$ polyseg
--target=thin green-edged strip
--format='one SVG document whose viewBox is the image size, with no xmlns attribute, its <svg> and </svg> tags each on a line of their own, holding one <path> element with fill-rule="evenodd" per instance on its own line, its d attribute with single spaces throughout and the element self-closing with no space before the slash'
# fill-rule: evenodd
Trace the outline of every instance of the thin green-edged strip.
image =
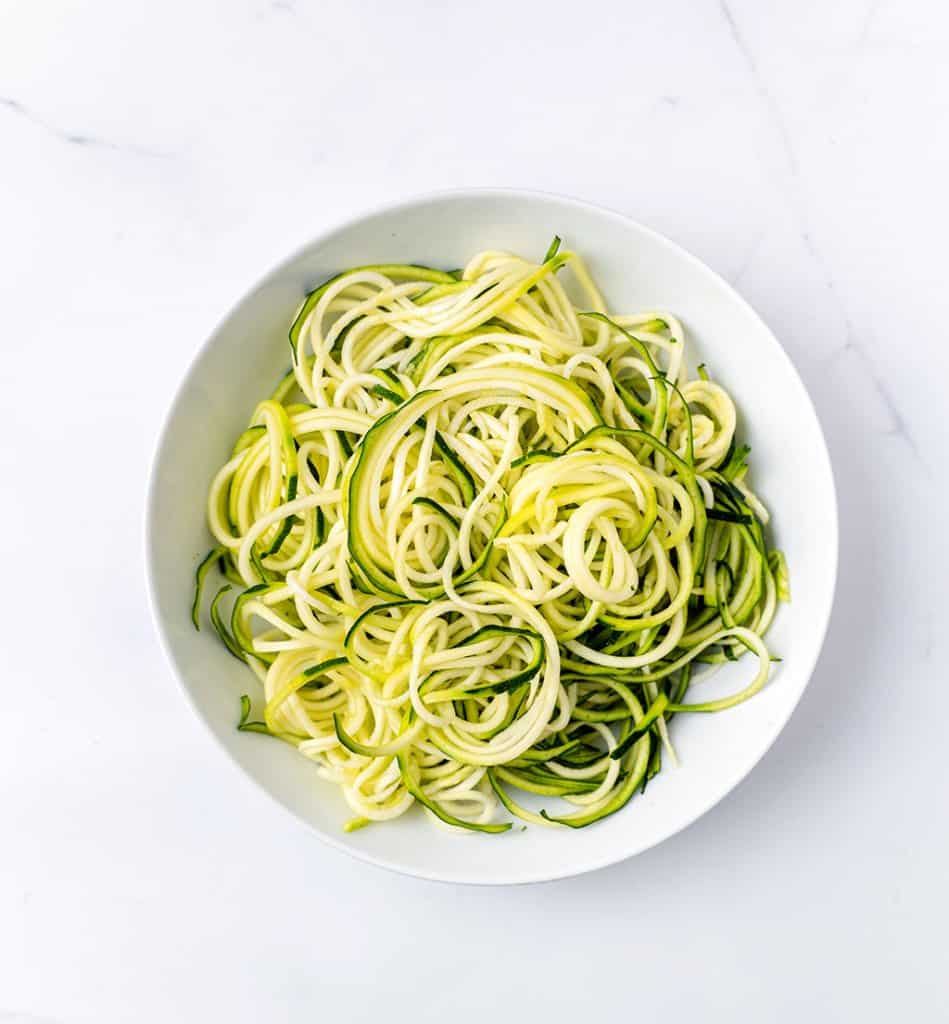
<svg viewBox="0 0 949 1024">
<path fill-rule="evenodd" d="M 426 796 L 412 772 L 408 755 L 404 753 L 398 753 L 397 758 L 403 783 L 410 794 L 421 804 L 447 824 L 468 830 L 493 834 L 503 833 L 510 830 L 513 823 L 487 824 L 474 823 L 457 817 L 446 811 L 433 800 Z"/>
</svg>

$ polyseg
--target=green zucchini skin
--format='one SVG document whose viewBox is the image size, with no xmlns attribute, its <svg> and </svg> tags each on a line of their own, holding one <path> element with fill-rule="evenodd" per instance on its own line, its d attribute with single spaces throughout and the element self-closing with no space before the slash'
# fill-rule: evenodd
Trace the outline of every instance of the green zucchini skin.
<svg viewBox="0 0 949 1024">
<path fill-rule="evenodd" d="M 191 608 L 191 619 L 196 630 L 200 630 L 200 612 L 202 593 L 207 575 L 215 563 L 219 563 L 226 550 L 223 546 L 219 545 L 211 549 L 198 565 L 195 575 L 194 595 Z"/>
</svg>

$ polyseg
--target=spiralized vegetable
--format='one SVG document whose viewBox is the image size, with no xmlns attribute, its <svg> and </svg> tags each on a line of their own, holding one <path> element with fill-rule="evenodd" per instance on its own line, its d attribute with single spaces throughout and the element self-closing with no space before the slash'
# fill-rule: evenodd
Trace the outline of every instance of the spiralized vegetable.
<svg viewBox="0 0 949 1024">
<path fill-rule="evenodd" d="M 667 725 L 677 713 L 718 711 L 748 699 L 766 683 L 771 661 L 762 637 L 788 587 L 783 555 L 766 547 L 762 527 L 768 515 L 745 481 L 747 447 L 735 447 L 736 411 L 729 394 L 704 373 L 688 378 L 682 325 L 665 311 L 611 317 L 583 262 L 555 241 L 541 265 L 505 252 L 482 251 L 459 273 L 414 266 L 362 267 L 337 276 L 308 296 L 289 331 L 294 364 L 271 397 L 260 403 L 210 487 L 207 519 L 217 543 L 198 569 L 193 618 L 198 626 L 204 578 L 216 565 L 229 580 L 211 601 L 210 618 L 226 647 L 253 670 L 263 686 L 263 721 L 250 721 L 251 700 L 243 696 L 240 727 L 285 739 L 340 788 L 356 816 L 347 829 L 400 816 L 416 802 L 447 826 L 496 833 L 510 828 L 509 814 L 537 824 L 586 825 L 620 809 L 660 768 L 663 749 L 674 758 Z M 745 688 L 724 699 L 685 702 L 694 669 L 751 653 L 758 664 Z M 575 305 L 556 275 L 569 266 L 580 305 Z M 540 796 L 541 813 L 521 804 L 514 791 Z"/>
</svg>

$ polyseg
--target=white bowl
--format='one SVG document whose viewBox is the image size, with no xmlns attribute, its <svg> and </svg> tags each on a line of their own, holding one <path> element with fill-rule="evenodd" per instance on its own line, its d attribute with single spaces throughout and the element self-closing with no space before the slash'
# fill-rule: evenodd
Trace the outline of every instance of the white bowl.
<svg viewBox="0 0 949 1024">
<path fill-rule="evenodd" d="M 757 315 L 717 274 L 665 238 L 615 213 L 558 196 L 505 190 L 477 190 L 431 195 L 390 206 L 350 222 L 315 240 L 270 273 L 229 315 L 201 349 L 179 389 L 160 440 L 148 499 L 147 556 L 154 612 L 168 655 L 193 705 L 221 745 L 249 777 L 326 842 L 361 859 L 420 877 L 466 883 L 516 883 L 570 876 L 613 863 L 653 846 L 697 819 L 741 781 L 771 745 L 797 704 L 816 662 L 830 614 L 837 567 L 837 515 L 832 471 L 820 425 L 802 382 L 779 343 Z M 497 836 L 448 834 L 414 811 L 393 822 L 347 834 L 340 827 L 350 816 L 336 787 L 316 777 L 314 766 L 284 743 L 235 730 L 239 694 L 255 692 L 256 680 L 223 649 L 212 631 L 195 632 L 189 618 L 194 565 L 210 546 L 204 515 L 207 486 L 259 398 L 270 390 L 288 363 L 287 327 L 304 294 L 335 271 L 364 263 L 417 262 L 446 267 L 463 265 L 474 252 L 490 247 L 541 257 L 554 233 L 585 256 L 613 311 L 665 307 L 685 321 L 693 366 L 702 359 L 737 400 L 740 436 L 752 445 L 751 481 L 772 511 L 775 543 L 785 550 L 791 570 L 792 603 L 782 606 L 767 642 L 783 658 L 765 689 L 751 701 L 719 715 L 681 715 L 672 729 L 682 764 L 668 767 L 621 812 L 582 831 L 534 827 Z M 716 677 L 713 689 L 734 687 L 753 667 L 738 662 Z"/>
</svg>

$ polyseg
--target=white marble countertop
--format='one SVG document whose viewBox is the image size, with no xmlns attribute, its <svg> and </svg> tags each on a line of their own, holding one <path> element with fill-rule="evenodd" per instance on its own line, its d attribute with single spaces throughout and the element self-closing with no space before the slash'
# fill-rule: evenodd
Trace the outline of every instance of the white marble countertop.
<svg viewBox="0 0 949 1024">
<path fill-rule="evenodd" d="M 483 1021 L 486 1008 L 507 1007 L 499 1019 L 573 1020 L 618 1012 L 670 1021 L 943 1020 L 949 1003 L 947 766 L 944 704 L 947 656 L 946 426 L 949 296 L 946 280 L 949 13 L 926 0 L 523 3 L 483 0 L 478 5 L 288 0 L 170 0 L 164 3 L 0 1 L 0 291 L 4 321 L 0 451 L 4 709 L 0 762 L 0 1022 Z M 839 487 L 843 557 L 836 606 L 825 650 L 805 699 L 772 751 L 738 790 L 686 832 L 624 865 L 571 881 L 516 889 L 465 890 L 393 876 L 332 852 L 250 787 L 210 744 L 172 679 L 149 620 L 142 569 L 143 490 L 161 418 L 185 366 L 218 317 L 263 271 L 332 222 L 393 197 L 459 185 L 515 185 L 565 192 L 622 210 L 685 245 L 735 283 L 774 328 L 808 383 L 828 435 Z"/>
</svg>

